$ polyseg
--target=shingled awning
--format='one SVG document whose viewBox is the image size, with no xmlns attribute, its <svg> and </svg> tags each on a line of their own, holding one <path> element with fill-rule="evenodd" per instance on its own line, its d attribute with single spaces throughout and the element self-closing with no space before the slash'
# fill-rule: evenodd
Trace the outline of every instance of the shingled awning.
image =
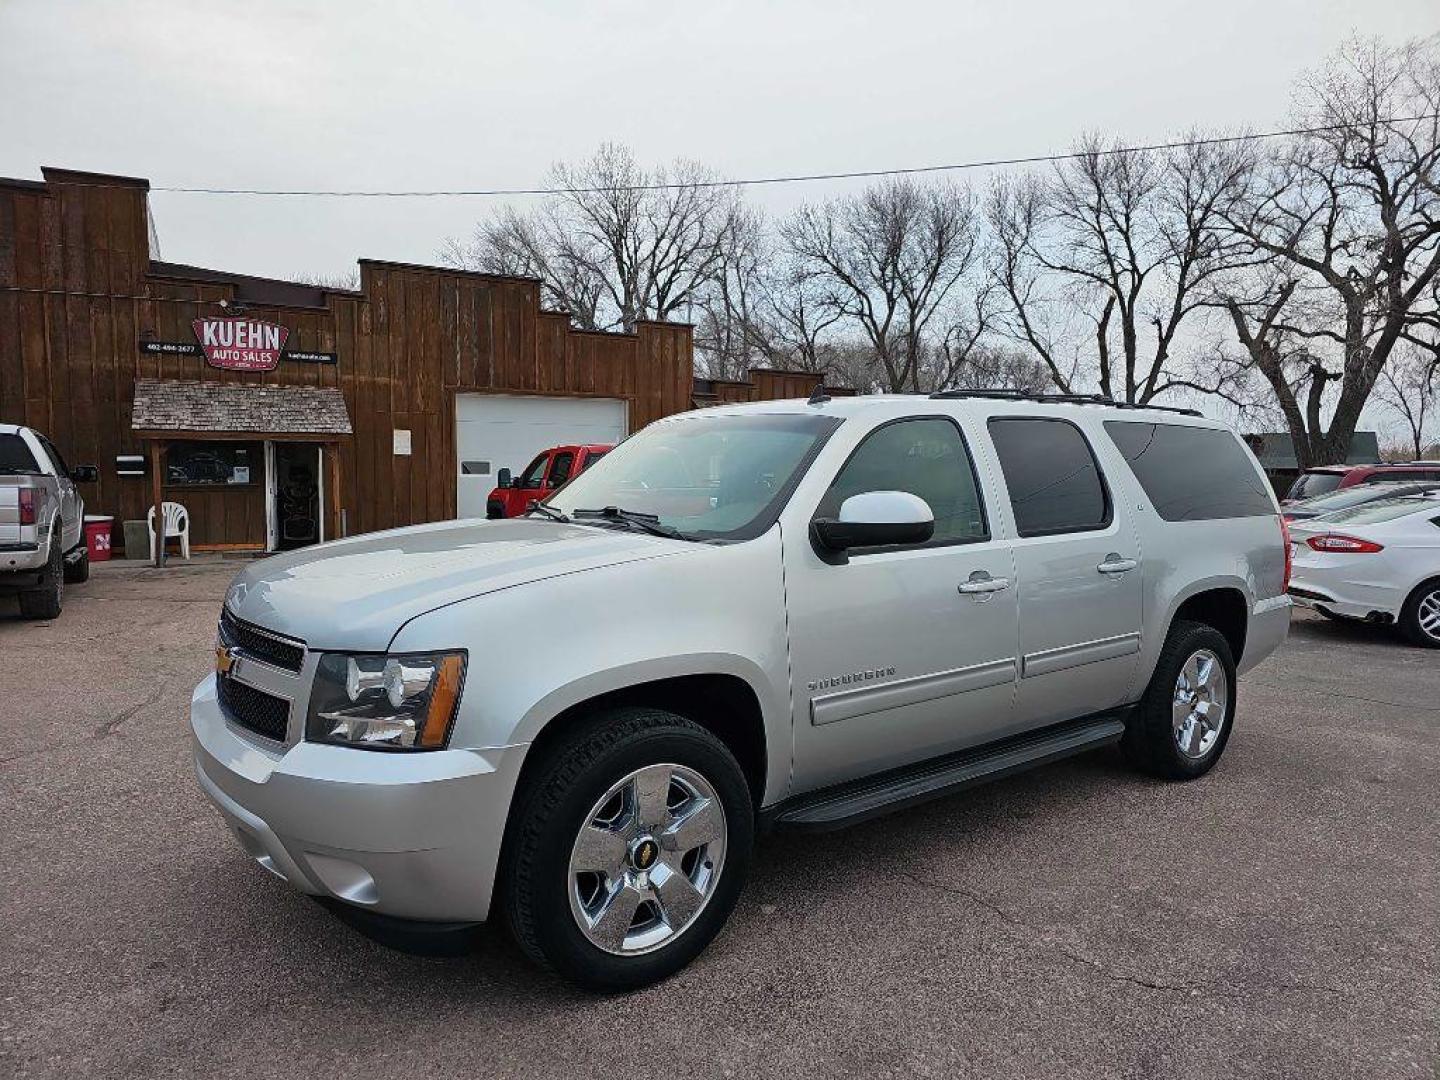
<svg viewBox="0 0 1440 1080">
<path fill-rule="evenodd" d="M 229 438 L 261 436 L 329 441 L 354 433 L 343 398 L 339 388 L 170 380 L 136 379 L 131 424 L 136 433 L 153 438 L 196 436 Z"/>
</svg>

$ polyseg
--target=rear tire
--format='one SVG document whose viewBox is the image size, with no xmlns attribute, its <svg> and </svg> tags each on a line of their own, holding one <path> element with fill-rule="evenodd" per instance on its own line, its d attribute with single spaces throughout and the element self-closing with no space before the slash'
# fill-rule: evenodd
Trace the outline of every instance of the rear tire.
<svg viewBox="0 0 1440 1080">
<path fill-rule="evenodd" d="M 1153 776 L 1176 781 L 1195 779 L 1209 771 L 1221 757 L 1231 732 L 1236 704 L 1236 668 L 1229 645 L 1223 634 L 1206 624 L 1182 620 L 1173 624 L 1164 644 L 1149 686 L 1127 725 L 1122 747 L 1132 764 Z"/>
<path fill-rule="evenodd" d="M 1440 648 L 1440 579 L 1434 579 L 1423 583 L 1412 592 L 1402 607 L 1398 625 L 1410 642 L 1421 647 Z"/>
<path fill-rule="evenodd" d="M 52 543 L 50 559 L 37 588 L 19 593 L 20 612 L 24 618 L 37 620 L 54 619 L 60 615 L 63 603 L 63 591 L 65 576 L 62 553 L 57 543 Z"/>
<path fill-rule="evenodd" d="M 90 570 L 90 562 L 87 547 L 81 546 L 79 557 L 72 561 L 67 560 L 64 565 L 64 579 L 66 583 L 77 584 L 88 581 Z"/>
<path fill-rule="evenodd" d="M 753 839 L 753 803 L 745 775 L 727 747 L 711 733 L 684 717 L 652 708 L 621 708 L 585 719 L 528 765 L 513 805 L 496 889 L 513 936 L 531 958 L 585 988 L 609 992 L 633 990 L 663 980 L 689 963 L 721 930 L 736 903 L 746 875 Z"/>
</svg>

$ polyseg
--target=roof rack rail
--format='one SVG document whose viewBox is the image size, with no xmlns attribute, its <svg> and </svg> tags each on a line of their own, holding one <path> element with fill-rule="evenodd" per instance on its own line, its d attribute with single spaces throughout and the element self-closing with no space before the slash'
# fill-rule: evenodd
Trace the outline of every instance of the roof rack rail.
<svg viewBox="0 0 1440 1080">
<path fill-rule="evenodd" d="M 929 394 L 930 399 L 957 399 L 974 398 L 1059 404 L 1091 404 L 1123 409 L 1146 409 L 1199 417 L 1204 415 L 1197 410 L 1182 407 L 1121 402 L 1100 394 L 1075 394 L 1022 391 L 1008 388 L 978 388 L 962 390 L 946 390 Z"/>
</svg>

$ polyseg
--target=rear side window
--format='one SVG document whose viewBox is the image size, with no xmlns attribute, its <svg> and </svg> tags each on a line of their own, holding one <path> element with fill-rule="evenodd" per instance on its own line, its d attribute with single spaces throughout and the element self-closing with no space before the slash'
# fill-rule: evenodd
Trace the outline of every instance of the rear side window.
<svg viewBox="0 0 1440 1080">
<path fill-rule="evenodd" d="M 1044 418 L 997 418 L 989 420 L 989 431 L 1002 466 L 1020 537 L 1029 537 L 1101 529 L 1110 523 L 1110 504 L 1098 465 L 1082 432 L 1068 421 Z"/>
<path fill-rule="evenodd" d="M 1275 514 L 1275 510 L 1264 481 L 1235 437 L 1226 430 L 1181 425 L 1107 420 L 1103 426 L 1122 453 L 1160 517 L 1168 521 L 1211 520 Z"/>
<path fill-rule="evenodd" d="M 841 504 L 851 496 L 881 490 L 905 491 L 921 498 L 928 504 L 935 518 L 934 534 L 924 547 L 974 542 L 989 538 L 974 469 L 960 431 L 952 421 L 942 418 L 918 418 L 889 423 L 868 434 L 838 473 L 816 512 L 816 517 L 838 517 Z"/>
<path fill-rule="evenodd" d="M 582 471 L 592 466 L 604 457 L 608 451 L 600 450 L 602 451 L 592 451 L 588 453 L 582 464 Z"/>
<path fill-rule="evenodd" d="M 33 474 L 39 472 L 38 464 L 24 440 L 18 434 L 0 434 L 0 474 Z"/>
</svg>

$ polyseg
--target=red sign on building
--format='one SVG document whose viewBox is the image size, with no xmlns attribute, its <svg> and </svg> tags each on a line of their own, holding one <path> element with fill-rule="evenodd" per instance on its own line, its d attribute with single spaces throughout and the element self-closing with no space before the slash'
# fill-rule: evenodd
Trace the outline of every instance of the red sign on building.
<svg viewBox="0 0 1440 1080">
<path fill-rule="evenodd" d="M 288 327 L 240 316 L 193 319 L 192 326 L 209 364 L 218 369 L 257 372 L 270 371 L 276 368 L 288 337 Z"/>
</svg>

